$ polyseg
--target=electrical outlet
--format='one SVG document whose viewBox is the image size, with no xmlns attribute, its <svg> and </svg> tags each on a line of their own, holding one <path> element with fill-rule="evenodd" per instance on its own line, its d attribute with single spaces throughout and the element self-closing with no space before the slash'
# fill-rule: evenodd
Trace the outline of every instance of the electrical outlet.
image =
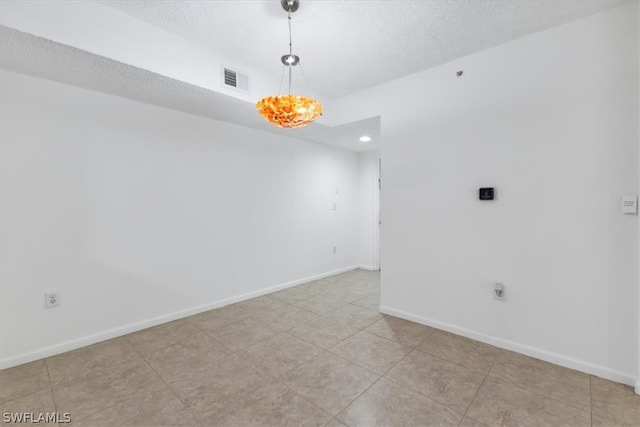
<svg viewBox="0 0 640 427">
<path fill-rule="evenodd" d="M 56 307 L 60 305 L 60 294 L 59 290 L 54 292 L 46 292 L 45 295 L 45 308 L 51 308 Z"/>
<path fill-rule="evenodd" d="M 333 254 L 337 254 L 337 246 L 333 246 L 332 250 Z"/>
<path fill-rule="evenodd" d="M 494 299 L 497 300 L 501 301 L 505 301 L 505 293 L 504 286 L 501 282 L 496 282 L 494 285 L 494 290 L 493 288 L 494 295 Z"/>
</svg>

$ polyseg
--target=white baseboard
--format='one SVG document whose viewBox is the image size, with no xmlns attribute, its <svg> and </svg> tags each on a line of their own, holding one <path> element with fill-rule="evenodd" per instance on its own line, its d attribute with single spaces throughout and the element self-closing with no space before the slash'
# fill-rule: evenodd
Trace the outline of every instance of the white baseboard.
<svg viewBox="0 0 640 427">
<path fill-rule="evenodd" d="M 640 382 L 631 374 L 619 371 L 600 365 L 595 364 L 533 347 L 495 337 L 484 335 L 468 329 L 463 328 L 450 324 L 419 316 L 399 310 L 384 306 L 380 306 L 378 310 L 382 313 L 446 331 L 498 347 L 519 353 L 555 364 L 616 382 L 625 384 L 633 387 L 635 384 L 635 392 L 640 395 Z"/>
<path fill-rule="evenodd" d="M 373 266 L 358 265 L 357 268 L 360 269 L 371 271 L 378 271 L 378 268 L 372 267 Z"/>
<path fill-rule="evenodd" d="M 288 282 L 230 298 L 213 302 L 134 323 L 111 329 L 57 344 L 53 346 L 45 347 L 15 356 L 0 360 L 0 370 L 9 368 L 41 359 L 125 335 L 175 320 L 180 319 L 238 302 L 257 297 L 302 284 L 339 274 L 360 268 L 356 265 Z"/>
</svg>

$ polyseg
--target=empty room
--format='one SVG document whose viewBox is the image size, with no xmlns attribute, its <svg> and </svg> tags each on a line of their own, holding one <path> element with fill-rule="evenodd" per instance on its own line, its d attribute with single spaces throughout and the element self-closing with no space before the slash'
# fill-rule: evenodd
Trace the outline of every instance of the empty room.
<svg viewBox="0 0 640 427">
<path fill-rule="evenodd" d="M 408 426 L 640 426 L 640 230 L 637 223 L 640 177 L 640 2 L 636 0 L 198 0 L 0 0 L 0 406 L 3 425 L 244 427 L 249 426 L 385 427 Z"/>
</svg>

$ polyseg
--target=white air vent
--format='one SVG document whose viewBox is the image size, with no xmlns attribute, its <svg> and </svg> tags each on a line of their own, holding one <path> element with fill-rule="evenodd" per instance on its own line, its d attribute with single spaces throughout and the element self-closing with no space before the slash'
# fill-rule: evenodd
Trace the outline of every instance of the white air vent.
<svg viewBox="0 0 640 427">
<path fill-rule="evenodd" d="M 249 88 L 249 77 L 234 70 L 223 66 L 222 81 L 223 87 L 232 88 L 236 89 L 241 91 L 248 92 Z"/>
</svg>

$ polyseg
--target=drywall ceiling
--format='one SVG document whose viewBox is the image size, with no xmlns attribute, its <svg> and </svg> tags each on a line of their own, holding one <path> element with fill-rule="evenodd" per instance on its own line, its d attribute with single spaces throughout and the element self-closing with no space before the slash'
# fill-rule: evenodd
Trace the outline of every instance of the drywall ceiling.
<svg viewBox="0 0 640 427">
<path fill-rule="evenodd" d="M 292 15 L 294 53 L 300 56 L 310 89 L 324 99 L 334 99 L 438 65 L 469 54 L 491 47 L 625 3 L 621 0 L 487 0 L 339 1 L 301 0 L 300 9 Z M 257 1 L 206 1 L 110 0 L 103 3 L 142 20 L 208 47 L 217 52 L 264 70 L 266 74 L 277 75 L 282 67 L 280 57 L 288 51 L 287 19 L 279 0 Z"/>
</svg>

